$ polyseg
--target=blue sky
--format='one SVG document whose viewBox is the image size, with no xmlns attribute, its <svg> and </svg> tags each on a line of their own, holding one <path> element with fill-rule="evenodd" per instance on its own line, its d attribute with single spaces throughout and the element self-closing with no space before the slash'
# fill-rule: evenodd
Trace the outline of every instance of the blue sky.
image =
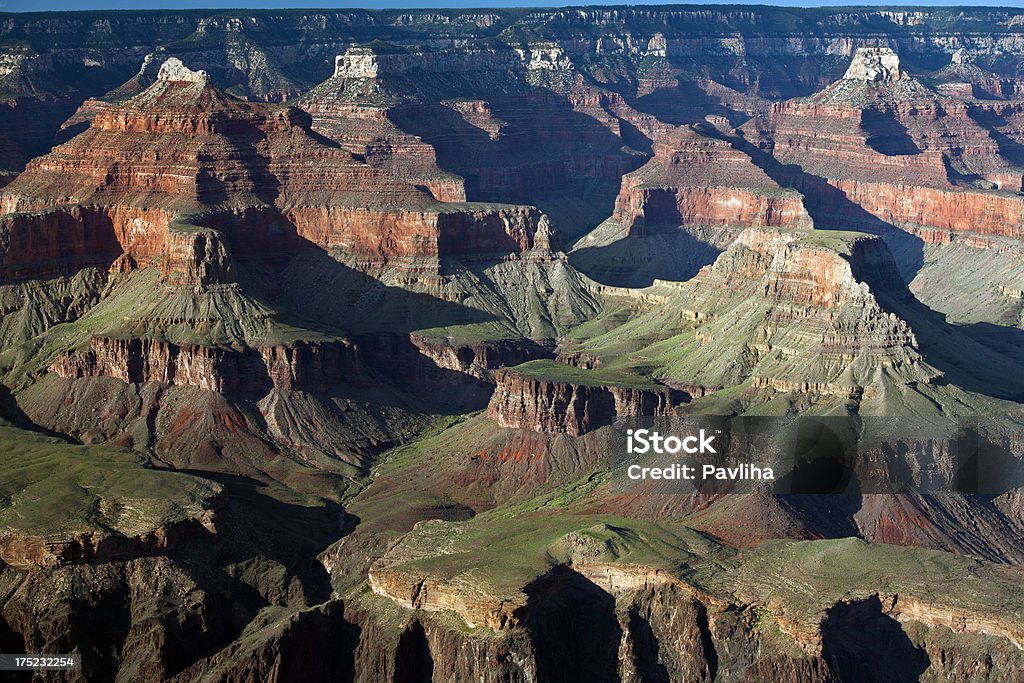
<svg viewBox="0 0 1024 683">
<path fill-rule="evenodd" d="M 609 5 L 622 4 L 696 4 L 700 3 L 620 2 L 593 0 L 578 3 L 554 0 L 337 0 L 96 0 L 0 0 L 0 11 L 90 10 L 101 9 L 153 9 L 230 8 L 268 9 L 291 8 L 350 8 L 355 7 L 374 8 L 453 7 L 561 6 L 575 4 Z M 756 3 L 790 7 L 855 5 L 926 6 L 981 6 L 1024 7 L 1024 0 L 1011 0 L 1002 2 L 938 1 L 914 3 L 880 2 L 852 2 L 848 0 L 780 0 L 775 2 Z M 713 4 L 755 4 L 719 2 Z"/>
</svg>

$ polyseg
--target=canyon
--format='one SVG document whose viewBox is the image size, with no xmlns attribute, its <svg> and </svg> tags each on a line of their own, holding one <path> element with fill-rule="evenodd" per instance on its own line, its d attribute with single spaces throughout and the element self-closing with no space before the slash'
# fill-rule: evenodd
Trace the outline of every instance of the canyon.
<svg viewBox="0 0 1024 683">
<path fill-rule="evenodd" d="M 1021 458 L 1024 447 L 1024 193 L 1024 15 L 1012 9 L 634 7 L 568 9 L 175 11 L 0 14 L 0 534 L 0 651 L 82 653 L 82 679 L 178 681 L 329 680 L 362 681 L 742 681 L 1009 680 L 1024 672 L 1024 608 L 1016 596 L 1024 557 Z M 718 419 L 749 425 L 716 442 L 769 454 L 795 440 L 812 457 L 841 447 L 827 419 L 849 426 L 859 481 L 842 490 L 653 491 L 621 487 L 623 426 Z M 768 418 L 793 422 L 763 442 L 755 427 Z M 867 474 L 895 478 L 904 489 L 870 490 Z"/>
</svg>

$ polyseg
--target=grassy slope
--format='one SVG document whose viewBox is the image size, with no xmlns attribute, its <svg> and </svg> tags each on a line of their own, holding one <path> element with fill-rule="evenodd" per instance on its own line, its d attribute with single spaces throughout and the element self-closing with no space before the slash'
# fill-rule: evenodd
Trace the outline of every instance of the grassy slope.
<svg viewBox="0 0 1024 683">
<path fill-rule="evenodd" d="M 147 469 L 139 455 L 104 446 L 78 446 L 9 426 L 0 426 L 0 504 L 0 530 L 51 537 L 96 531 L 134 535 L 202 513 L 220 489 L 217 484 L 185 474 Z"/>
</svg>

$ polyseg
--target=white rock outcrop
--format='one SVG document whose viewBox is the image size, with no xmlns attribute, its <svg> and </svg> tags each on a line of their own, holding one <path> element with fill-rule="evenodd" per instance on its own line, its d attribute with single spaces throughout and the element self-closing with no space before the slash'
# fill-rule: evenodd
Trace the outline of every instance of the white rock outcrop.
<svg viewBox="0 0 1024 683">
<path fill-rule="evenodd" d="M 177 57 L 171 57 L 166 60 L 161 67 L 157 78 L 161 81 L 183 82 L 196 83 L 204 83 L 208 80 L 207 72 L 202 70 L 194 71 L 185 66 Z"/>
<path fill-rule="evenodd" d="M 908 77 L 901 67 L 899 57 L 890 47 L 860 47 L 855 52 L 850 65 L 843 78 L 847 80 L 856 80 L 872 82 L 885 81 L 897 81 Z"/>
</svg>

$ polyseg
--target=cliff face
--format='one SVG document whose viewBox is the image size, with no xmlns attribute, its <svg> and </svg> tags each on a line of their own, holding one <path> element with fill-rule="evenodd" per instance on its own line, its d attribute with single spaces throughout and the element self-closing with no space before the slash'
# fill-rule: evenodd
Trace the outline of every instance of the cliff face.
<svg viewBox="0 0 1024 683">
<path fill-rule="evenodd" d="M 323 392 L 333 385 L 359 376 L 359 364 L 354 347 L 348 344 L 305 342 L 240 351 L 202 346 L 179 346 L 168 342 L 146 339 L 119 339 L 95 337 L 86 351 L 63 353 L 50 368 L 60 377 L 69 379 L 102 376 L 112 377 L 127 383 L 138 384 L 149 382 L 195 386 L 204 390 L 227 394 L 264 393 L 271 390 Z"/>
<path fill-rule="evenodd" d="M 497 386 L 488 406 L 488 417 L 502 427 L 522 429 L 551 433 L 564 433 L 577 436 L 611 423 L 618 417 L 651 416 L 671 416 L 676 406 L 689 400 L 689 394 L 667 388 L 655 390 L 617 386 L 593 386 L 526 376 L 512 369 L 495 372 Z"/>
<path fill-rule="evenodd" d="M 455 612 L 475 636 L 502 639 L 513 652 L 518 651 L 516 636 L 526 636 L 534 647 L 510 659 L 524 669 L 520 675 L 563 675 L 569 668 L 612 680 L 643 680 L 644 671 L 661 670 L 672 680 L 714 680 L 725 672 L 739 673 L 755 680 L 833 681 L 871 670 L 874 665 L 856 655 L 856 648 L 886 641 L 902 650 L 899 656 L 877 653 L 893 669 L 914 677 L 932 669 L 959 681 L 971 667 L 948 667 L 942 653 L 988 641 L 988 656 L 998 659 L 1004 672 L 1022 666 L 1015 628 L 999 619 L 994 604 L 976 610 L 952 608 L 941 593 L 922 598 L 921 589 L 884 593 L 852 587 L 859 580 L 828 571 L 831 580 L 847 585 L 857 597 L 832 600 L 830 590 L 793 602 L 770 584 L 782 567 L 762 565 L 758 559 L 739 573 L 753 572 L 750 585 L 726 596 L 716 593 L 714 580 L 697 588 L 668 570 L 613 559 L 616 547 L 594 543 L 610 527 L 599 524 L 582 533 L 571 533 L 546 548 L 552 558 L 568 550 L 572 560 L 548 566 L 516 588 L 463 585 L 474 560 L 474 551 L 462 551 L 458 570 L 434 559 L 463 549 L 465 529 L 450 531 L 449 546 L 423 545 L 449 523 L 433 522 L 419 525 L 369 568 L 369 581 L 374 594 L 404 607 L 403 613 L 419 620 L 426 632 L 422 646 L 442 662 L 449 656 L 439 646 L 444 621 L 435 617 Z M 996 571 L 991 580 L 1004 581 L 1012 574 Z M 587 639 L 573 637 L 574 629 L 584 629 Z"/>
<path fill-rule="evenodd" d="M 752 387 L 812 396 L 829 401 L 877 397 L 880 387 L 893 380 L 927 384 L 942 374 L 924 360 L 912 327 L 879 302 L 879 292 L 900 291 L 904 285 L 883 241 L 863 235 L 832 236 L 826 231 L 799 232 L 766 228 L 747 228 L 709 265 L 686 283 L 656 282 L 649 292 L 663 303 L 653 303 L 632 324 L 638 349 L 629 362 L 656 363 L 660 379 L 671 386 L 717 388 L 750 382 Z M 601 337 L 579 344 L 580 350 L 604 361 L 623 363 L 614 353 L 604 354 Z M 672 346 L 658 342 L 673 338 Z"/>
<path fill-rule="evenodd" d="M 174 59 L 166 61 L 153 84 L 124 103 L 96 106 L 91 127 L 32 164 L 0 197 L 5 219 L 5 278 L 40 276 L 122 256 L 121 263 L 133 268 L 161 263 L 166 278 L 204 286 L 232 280 L 229 242 L 249 242 L 267 231 L 259 223 L 283 224 L 299 236 L 323 248 L 344 249 L 358 263 L 391 263 L 414 270 L 437 270 L 440 258 L 515 254 L 533 248 L 542 215 L 526 207 L 453 206 L 442 204 L 416 184 L 422 178 L 400 179 L 389 166 L 323 143 L 310 129 L 310 117 L 297 109 L 245 103 L 214 89 L 205 72 L 193 72 Z M 463 200 L 463 194 L 440 177 L 434 194 L 445 200 Z M 232 227 L 221 235 L 194 236 L 203 229 L 189 223 Z M 246 215 L 255 225 L 231 217 Z M 252 243 L 239 250 L 254 251 Z"/>
<path fill-rule="evenodd" d="M 985 123 L 987 104 L 976 105 L 936 92 L 905 72 L 896 53 L 889 49 L 863 49 L 856 53 L 845 76 L 814 95 L 773 105 L 769 113 L 742 126 L 744 133 L 781 164 L 799 166 L 799 171 L 781 166 L 774 171 L 775 176 L 813 197 L 812 213 L 822 225 L 843 224 L 873 228 L 868 216 L 911 229 L 930 228 L 940 232 L 972 231 L 984 234 L 1020 237 L 1021 199 L 1011 194 L 981 190 L 1020 190 L 1021 174 L 1015 157 L 998 143 L 999 133 Z M 821 182 L 839 191 L 830 194 Z"/>
<path fill-rule="evenodd" d="M 213 512 L 208 512 L 200 517 L 174 523 L 131 537 L 116 534 L 97 532 L 76 535 L 58 539 L 20 534 L 3 534 L 0 538 L 0 560 L 13 568 L 38 567 L 52 568 L 73 565 L 100 564 L 129 561 L 141 557 L 165 555 L 180 547 L 203 540 L 216 533 Z"/>
<path fill-rule="evenodd" d="M 21 465 L 0 447 L 0 651 L 82 651 L 90 680 L 564 681 L 839 681 L 874 678 L 1005 681 L 1024 672 L 1017 566 L 1024 562 L 1021 494 L 802 498 L 765 494 L 667 497 L 620 494 L 607 479 L 618 463 L 609 424 L 618 418 L 710 413 L 906 414 L 951 422 L 965 415 L 1021 414 L 1024 104 L 1006 99 L 1023 92 L 1024 16 L 1007 9 L 843 9 L 806 12 L 757 6 L 535 9 L 21 14 L 0 17 L 0 373 L 0 431 L 7 420 L 36 429 Z M 950 440 L 896 441 L 898 459 L 923 480 L 949 468 Z M 189 477 L 189 497 L 147 487 L 153 476 Z M 1001 435 L 992 444 L 1012 472 L 1021 440 Z M 43 444 L 58 444 L 84 456 L 42 458 Z M 133 468 L 112 467 L 95 448 L 114 448 Z M 870 451 L 871 466 L 892 467 L 891 453 Z M 559 233 L 577 245 L 563 256 Z"/>
<path fill-rule="evenodd" d="M 689 225 L 716 226 L 751 226 L 796 227 L 810 225 L 800 196 L 796 192 L 784 190 L 746 155 L 710 131 L 683 127 L 656 138 L 653 158 L 642 168 L 624 176 L 613 216 L 631 235 L 643 236 L 646 231 Z"/>
</svg>

